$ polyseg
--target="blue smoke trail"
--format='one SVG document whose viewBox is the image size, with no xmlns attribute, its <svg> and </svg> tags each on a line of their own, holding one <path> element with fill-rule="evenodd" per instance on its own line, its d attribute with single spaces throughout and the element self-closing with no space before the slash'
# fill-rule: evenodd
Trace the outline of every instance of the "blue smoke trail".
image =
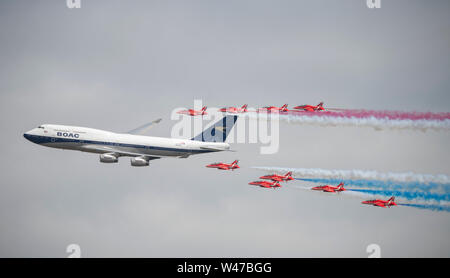
<svg viewBox="0 0 450 278">
<path fill-rule="evenodd" d="M 365 188 L 355 188 L 347 189 L 347 191 L 351 191 L 364 193 L 372 195 L 379 195 L 388 197 L 393 196 L 420 203 L 399 204 L 399 205 L 437 211 L 445 211 L 450 212 L 450 206 L 448 205 L 438 204 L 441 202 L 450 202 L 450 184 L 429 183 L 388 181 L 374 180 L 365 180 L 361 179 L 357 180 L 347 179 L 333 179 L 295 178 L 298 180 L 316 183 L 329 184 L 337 184 L 343 181 L 345 185 L 357 187 L 367 187 Z M 421 203 L 424 202 L 437 202 L 436 204 L 430 203 Z M 368 186 L 374 189 L 367 189 Z"/>
<path fill-rule="evenodd" d="M 382 190 L 360 189 L 347 189 L 347 191 L 353 191 L 365 193 L 374 195 L 391 196 L 400 197 L 409 200 L 415 200 L 419 199 L 428 200 L 434 200 L 439 202 L 442 201 L 446 201 L 446 202 L 450 201 L 450 195 L 446 194 L 441 194 L 426 192 L 416 192 L 404 191 L 386 190 Z"/>
<path fill-rule="evenodd" d="M 438 192 L 442 194 L 448 194 L 450 191 L 450 184 L 445 184 L 429 182 L 428 183 L 414 182 L 406 182 L 378 180 L 349 179 L 332 179 L 310 178 L 296 178 L 296 180 L 318 183 L 333 184 L 337 184 L 343 181 L 345 185 L 360 187 L 367 187 L 380 188 L 388 190 L 395 190 L 402 191 L 406 190 L 415 191 L 423 191 L 428 192 L 431 190 Z"/>
<path fill-rule="evenodd" d="M 450 206 L 441 205 L 429 204 L 397 204 L 403 206 L 416 207 L 416 208 L 432 210 L 437 211 L 443 211 L 450 212 Z"/>
<path fill-rule="evenodd" d="M 346 187 L 347 191 L 351 191 L 364 193 L 372 195 L 379 195 L 388 197 L 393 196 L 415 202 L 413 203 L 396 203 L 399 205 L 437 211 L 443 211 L 450 212 L 450 183 L 407 181 L 400 181 L 369 179 L 348 179 L 326 178 L 294 178 L 297 180 L 316 183 L 336 185 L 343 181 L 346 186 L 357 187 L 350 189 Z"/>
</svg>

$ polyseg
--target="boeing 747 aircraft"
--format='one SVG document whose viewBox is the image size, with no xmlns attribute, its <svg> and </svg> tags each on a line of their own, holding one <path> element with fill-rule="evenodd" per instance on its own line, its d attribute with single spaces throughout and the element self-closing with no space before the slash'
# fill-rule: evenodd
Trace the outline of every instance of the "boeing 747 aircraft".
<svg viewBox="0 0 450 278">
<path fill-rule="evenodd" d="M 150 160 L 158 159 L 164 157 L 173 157 L 186 158 L 190 155 L 230 150 L 230 145 L 225 141 L 232 128 L 237 120 L 237 116 L 232 116 L 228 115 L 196 136 L 190 139 L 184 139 L 166 138 L 137 135 L 126 133 L 117 133 L 96 129 L 81 127 L 58 125 L 44 124 L 25 133 L 24 137 L 30 141 L 37 144 L 49 147 L 64 149 L 75 150 L 100 154 L 100 162 L 107 163 L 114 163 L 118 162 L 119 157 L 126 156 L 131 157 L 131 166 L 148 166 Z"/>
</svg>

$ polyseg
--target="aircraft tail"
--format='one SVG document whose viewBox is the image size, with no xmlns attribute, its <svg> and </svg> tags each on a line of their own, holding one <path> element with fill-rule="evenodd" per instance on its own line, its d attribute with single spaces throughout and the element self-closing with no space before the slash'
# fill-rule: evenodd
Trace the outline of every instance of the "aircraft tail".
<svg viewBox="0 0 450 278">
<path fill-rule="evenodd" d="M 324 102 L 320 102 L 317 106 L 318 107 L 323 107 Z"/>
<path fill-rule="evenodd" d="M 290 171 L 286 173 L 285 176 L 286 177 L 291 177 L 292 176 L 292 172 Z"/>
<path fill-rule="evenodd" d="M 239 161 L 237 160 L 236 160 L 232 162 L 231 166 L 237 165 Z"/>
<path fill-rule="evenodd" d="M 344 183 L 342 182 L 338 185 L 338 189 L 340 190 L 344 190 Z"/>
<path fill-rule="evenodd" d="M 240 108 L 244 111 L 247 112 L 247 106 L 249 105 L 245 104 Z"/>
<path fill-rule="evenodd" d="M 395 198 L 393 195 L 392 197 L 388 199 L 388 206 L 389 206 L 394 203 L 395 199 Z"/>
<path fill-rule="evenodd" d="M 284 104 L 281 108 L 282 110 L 286 110 L 288 106 L 288 104 Z"/>
<path fill-rule="evenodd" d="M 205 107 L 202 107 L 201 112 L 204 112 L 202 113 L 206 112 L 207 106 L 203 106 Z"/>
<path fill-rule="evenodd" d="M 238 116 L 234 115 L 227 115 L 217 122 L 206 129 L 201 133 L 191 139 L 191 140 L 207 142 L 225 142 L 227 137 L 237 120 Z"/>
</svg>

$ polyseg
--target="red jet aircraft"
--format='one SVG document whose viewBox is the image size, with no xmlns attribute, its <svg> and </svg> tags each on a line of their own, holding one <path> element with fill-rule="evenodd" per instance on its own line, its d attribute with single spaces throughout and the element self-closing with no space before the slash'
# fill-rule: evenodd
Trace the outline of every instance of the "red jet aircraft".
<svg viewBox="0 0 450 278">
<path fill-rule="evenodd" d="M 337 192 L 345 191 L 344 184 L 342 181 L 338 186 L 325 185 L 321 186 L 313 187 L 312 190 L 320 190 L 324 192 L 336 193 Z"/>
<path fill-rule="evenodd" d="M 269 113 L 276 112 L 288 112 L 288 108 L 287 110 L 288 104 L 285 104 L 281 107 L 269 106 L 261 108 L 260 108 L 256 111 L 259 112 L 265 111 Z"/>
<path fill-rule="evenodd" d="M 392 197 L 387 200 L 379 200 L 379 199 L 363 201 L 362 204 L 366 204 L 375 206 L 384 207 L 388 206 L 388 207 L 392 206 L 396 206 L 397 204 L 394 202 L 395 198 L 393 195 Z"/>
<path fill-rule="evenodd" d="M 248 112 L 247 108 L 247 104 L 243 105 L 241 108 L 235 107 L 231 107 L 223 108 L 219 109 L 220 112 L 237 113 L 243 113 Z"/>
<path fill-rule="evenodd" d="M 311 112 L 319 111 L 323 111 L 326 109 L 324 108 L 323 107 L 324 102 L 320 102 L 319 104 L 315 106 L 311 105 L 302 105 L 294 107 L 293 109 L 297 109 L 306 111 Z"/>
<path fill-rule="evenodd" d="M 238 160 L 236 160 L 229 164 L 220 162 L 218 163 L 214 163 L 206 166 L 206 167 L 211 168 L 216 168 L 220 170 L 233 170 L 241 167 L 238 166 Z"/>
<path fill-rule="evenodd" d="M 265 188 L 272 188 L 274 189 L 278 187 L 281 187 L 281 185 L 276 181 L 271 182 L 267 181 L 252 181 L 254 182 L 250 182 L 249 185 L 254 185 L 259 186 Z"/>
<path fill-rule="evenodd" d="M 206 111 L 207 107 L 205 105 L 200 111 L 192 109 L 178 111 L 177 113 L 179 114 L 183 114 L 191 116 L 205 115 L 207 114 Z"/>
<path fill-rule="evenodd" d="M 258 178 L 263 179 L 268 179 L 274 181 L 280 182 L 285 181 L 294 180 L 294 178 L 292 176 L 292 172 L 289 172 L 284 175 L 277 175 L 277 174 L 262 176 Z"/>
</svg>

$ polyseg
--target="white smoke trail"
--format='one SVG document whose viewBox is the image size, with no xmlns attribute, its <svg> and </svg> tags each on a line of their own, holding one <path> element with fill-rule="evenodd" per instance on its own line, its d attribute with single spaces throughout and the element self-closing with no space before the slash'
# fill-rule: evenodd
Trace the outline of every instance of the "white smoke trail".
<svg viewBox="0 0 450 278">
<path fill-rule="evenodd" d="M 326 127 L 350 126 L 357 127 L 368 127 L 373 128 L 376 130 L 384 130 L 388 129 L 395 130 L 420 130 L 424 132 L 428 130 L 441 131 L 446 130 L 450 130 L 450 119 L 440 120 L 432 120 L 422 119 L 418 120 L 404 119 L 395 119 L 368 117 L 364 118 L 348 117 L 325 116 L 297 115 L 275 114 L 278 116 L 274 119 L 293 124 L 308 125 L 312 125 Z M 261 117 L 257 114 L 249 113 L 244 116 L 253 119 L 274 120 L 270 117 Z"/>
<path fill-rule="evenodd" d="M 409 205 L 410 204 L 417 204 L 431 206 L 448 207 L 450 206 L 450 202 L 445 200 L 440 200 L 423 198 L 419 197 L 411 198 L 405 198 L 405 196 L 399 195 L 399 192 L 395 193 L 391 193 L 387 194 L 387 192 L 381 191 L 372 190 L 364 191 L 357 191 L 350 189 L 348 189 L 345 191 L 337 193 L 338 195 L 347 196 L 352 196 L 357 197 L 361 199 L 375 199 L 373 198 L 385 199 L 393 195 L 394 195 L 399 203 L 399 200 L 401 204 Z M 302 190 L 311 191 L 313 186 L 309 185 L 288 184 L 287 187 L 290 188 L 298 189 Z M 328 195 L 330 193 L 325 193 Z"/>
<path fill-rule="evenodd" d="M 432 206 L 446 208 L 450 207 L 450 203 L 449 201 L 441 200 L 432 200 L 421 198 L 408 199 L 401 196 L 394 196 L 396 197 L 396 201 L 398 204 L 405 205 L 419 205 Z M 349 190 L 350 191 L 346 191 L 339 193 L 344 195 L 353 196 L 365 199 L 375 199 L 373 198 L 382 199 L 386 199 L 392 195 L 387 195 L 380 192 L 380 194 L 364 192 L 353 191 Z"/>
<path fill-rule="evenodd" d="M 379 190 L 349 189 L 349 187 L 346 191 L 337 193 L 338 196 L 356 197 L 362 200 L 375 199 L 373 198 L 382 199 L 386 199 L 391 196 L 395 196 L 397 205 L 402 206 L 407 206 L 436 211 L 445 211 L 450 212 L 450 201 L 448 201 L 448 195 L 418 194 L 413 191 L 391 191 Z M 304 184 L 293 184 L 291 183 L 286 186 L 289 188 L 311 191 L 313 186 Z M 252 167 L 257 169 L 266 168 L 270 168 L 268 167 Z M 284 172 L 285 168 L 279 168 L 284 170 L 279 172 L 280 173 Z M 331 196 L 329 192 L 325 194 Z M 274 170 L 270 171 L 274 173 Z M 308 180 L 304 181 L 308 183 Z"/>
<path fill-rule="evenodd" d="M 330 127 L 343 126 L 372 127 L 376 130 L 392 129 L 397 130 L 414 129 L 423 131 L 432 130 L 438 131 L 441 130 L 450 130 L 450 120 L 414 120 L 404 119 L 400 120 L 392 119 L 381 119 L 373 117 L 365 118 L 355 118 L 319 116 L 289 115 L 280 115 L 280 120 L 284 121 L 288 123 L 325 126 L 332 126 Z"/>
<path fill-rule="evenodd" d="M 443 184 L 450 184 L 450 178 L 446 175 L 441 174 L 437 175 L 423 174 L 417 174 L 413 172 L 399 173 L 390 172 L 384 173 L 375 171 L 355 170 L 329 170 L 317 168 L 294 168 L 272 167 L 251 167 L 256 169 L 283 174 L 290 171 L 302 178 L 317 178 L 332 179 L 375 180 L 385 181 L 406 182 L 418 182 L 424 184 L 434 183 Z"/>
</svg>

